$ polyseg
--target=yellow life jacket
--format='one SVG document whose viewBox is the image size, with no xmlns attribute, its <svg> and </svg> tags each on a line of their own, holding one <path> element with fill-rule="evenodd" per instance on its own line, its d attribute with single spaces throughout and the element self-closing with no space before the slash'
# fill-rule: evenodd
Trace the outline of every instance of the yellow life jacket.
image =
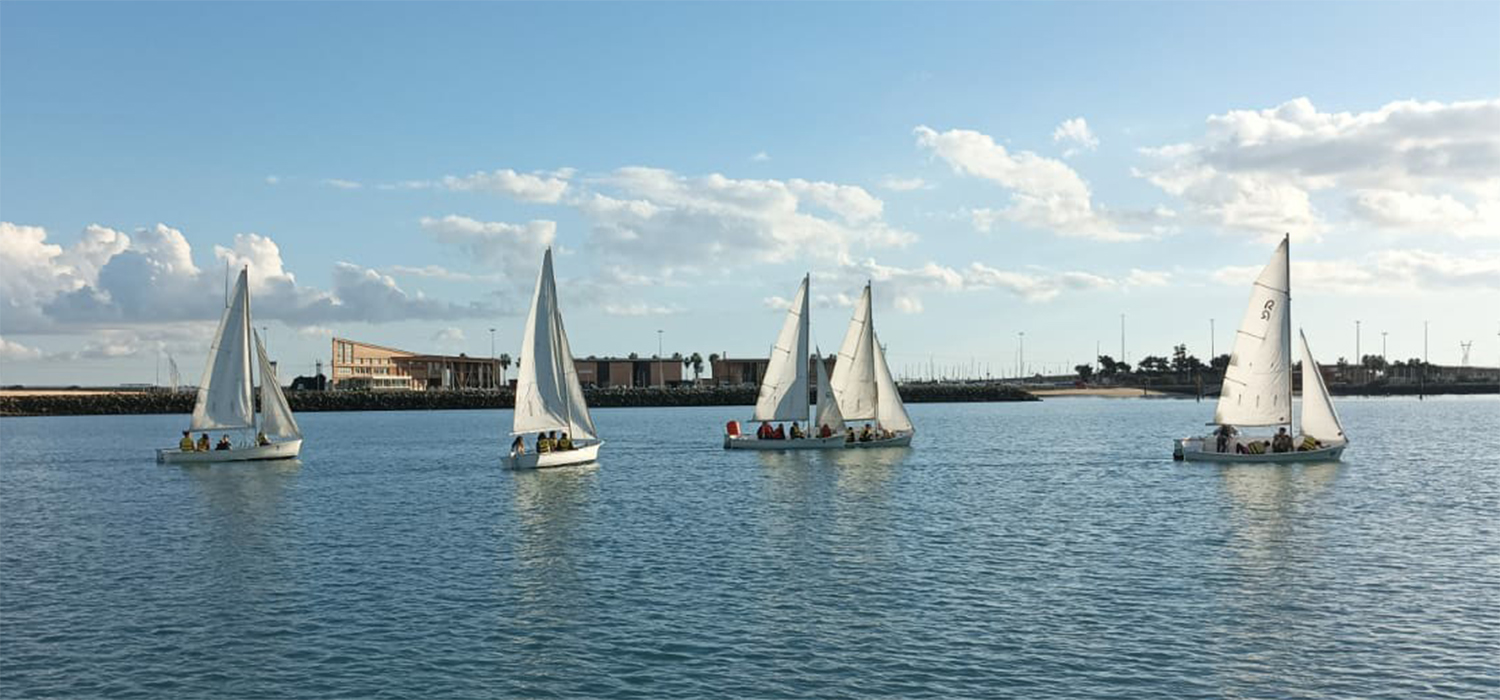
<svg viewBox="0 0 1500 700">
<path fill-rule="evenodd" d="M 179 449 L 183 452 L 190 452 L 195 451 L 195 441 L 190 437 L 183 437 L 179 443 Z"/>
<path fill-rule="evenodd" d="M 1317 449 L 1318 442 L 1313 436 L 1305 436 L 1302 445 L 1302 449 L 1305 451 L 1309 451 Z"/>
<path fill-rule="evenodd" d="M 1248 449 L 1249 453 L 1254 454 L 1264 454 L 1265 450 L 1265 446 L 1263 442 L 1259 441 L 1256 441 L 1249 444 Z"/>
</svg>

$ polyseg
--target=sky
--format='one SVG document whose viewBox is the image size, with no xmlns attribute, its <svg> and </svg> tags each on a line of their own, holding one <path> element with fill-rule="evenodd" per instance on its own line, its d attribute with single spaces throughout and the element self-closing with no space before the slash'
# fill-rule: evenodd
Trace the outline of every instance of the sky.
<svg viewBox="0 0 1500 700">
<path fill-rule="evenodd" d="M 876 325 L 897 375 L 1014 375 L 1023 342 L 1026 371 L 1061 371 L 1105 353 L 1128 362 L 1184 344 L 1199 358 L 1229 350 L 1253 277 L 1285 233 L 1291 236 L 1294 317 L 1322 362 L 1382 352 L 1394 360 L 1422 356 L 1424 324 L 1430 361 L 1456 365 L 1468 340 L 1473 364 L 1500 364 L 1500 3 L 549 3 L 6 3 L 0 4 L 0 385 L 154 383 L 170 355 L 189 384 L 197 379 L 222 305 L 225 266 L 249 265 L 253 312 L 285 374 L 310 374 L 335 335 L 427 353 L 516 353 L 543 249 L 554 247 L 562 308 L 576 355 L 681 354 L 764 356 L 802 275 L 811 274 L 814 343 L 835 352 L 863 283 L 873 283 Z"/>
</svg>

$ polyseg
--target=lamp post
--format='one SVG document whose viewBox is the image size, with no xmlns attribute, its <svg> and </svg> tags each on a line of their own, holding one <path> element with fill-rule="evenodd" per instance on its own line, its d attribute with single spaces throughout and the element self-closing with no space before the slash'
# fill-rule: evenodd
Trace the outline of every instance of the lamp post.
<svg viewBox="0 0 1500 700">
<path fill-rule="evenodd" d="M 662 387 L 665 387 L 666 383 L 662 367 L 663 340 L 663 330 L 658 329 L 658 344 L 657 367 L 658 374 L 660 378 Z"/>
<path fill-rule="evenodd" d="M 1355 355 L 1356 361 L 1356 366 L 1359 370 L 1359 374 L 1363 375 L 1363 359 L 1361 353 L 1361 320 L 1355 320 L 1356 330 L 1356 351 Z"/>
<path fill-rule="evenodd" d="M 1025 374 L 1024 353 L 1024 331 L 1020 331 L 1018 334 L 1018 376 L 1024 378 Z"/>
<path fill-rule="evenodd" d="M 1216 342 L 1215 319 L 1211 317 L 1210 322 L 1211 331 L 1210 336 L 1210 365 L 1212 364 L 1212 360 L 1216 357 L 1215 340 Z"/>
<path fill-rule="evenodd" d="M 491 364 L 489 370 L 491 382 L 491 388 L 494 389 L 498 388 L 498 384 L 494 381 L 493 370 L 495 366 L 495 328 L 492 327 L 488 329 L 490 337 L 490 353 Z"/>
<path fill-rule="evenodd" d="M 1126 315 L 1122 313 L 1120 316 L 1121 324 L 1121 341 L 1120 362 L 1126 362 L 1125 337 L 1125 325 Z"/>
</svg>

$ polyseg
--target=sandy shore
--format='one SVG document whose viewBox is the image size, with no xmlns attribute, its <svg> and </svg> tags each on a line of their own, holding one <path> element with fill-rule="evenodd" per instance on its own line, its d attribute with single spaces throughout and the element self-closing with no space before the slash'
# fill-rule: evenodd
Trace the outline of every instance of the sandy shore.
<svg viewBox="0 0 1500 700">
<path fill-rule="evenodd" d="M 1124 387 L 1093 387 L 1089 388 L 1035 389 L 1028 390 L 1034 395 L 1045 398 L 1078 396 L 1120 398 L 1161 397 L 1169 397 L 1174 395 L 1147 389 Z"/>
</svg>

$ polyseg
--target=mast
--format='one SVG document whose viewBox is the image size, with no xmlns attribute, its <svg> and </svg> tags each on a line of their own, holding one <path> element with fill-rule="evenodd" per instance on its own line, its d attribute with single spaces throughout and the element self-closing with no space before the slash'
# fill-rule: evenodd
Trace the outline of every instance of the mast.
<svg viewBox="0 0 1500 700">
<path fill-rule="evenodd" d="M 245 328 L 246 357 L 256 357 L 253 353 L 254 347 L 258 342 L 258 336 L 253 336 L 254 330 L 251 314 L 251 295 L 248 283 L 248 265 L 244 265 L 243 269 L 246 275 L 244 322 Z M 254 379 L 259 363 L 250 361 L 251 370 L 246 374 L 246 380 L 252 399 L 252 410 L 255 394 L 254 389 L 255 385 Z M 251 411 L 252 427 L 258 434 L 260 431 L 262 416 L 266 406 L 262 405 L 261 412 Z M 265 382 L 266 378 L 261 375 L 261 381 Z"/>
<path fill-rule="evenodd" d="M 1284 238 L 1284 257 L 1287 273 L 1287 295 L 1285 312 L 1283 316 L 1283 355 L 1286 359 L 1287 406 L 1286 423 L 1288 433 L 1293 432 L 1294 428 L 1292 406 L 1293 393 L 1292 350 L 1290 305 L 1292 296 L 1291 291 L 1291 278 L 1289 256 L 1289 233 L 1285 233 Z M 1304 385 L 1304 403 L 1306 389 Z"/>
</svg>

